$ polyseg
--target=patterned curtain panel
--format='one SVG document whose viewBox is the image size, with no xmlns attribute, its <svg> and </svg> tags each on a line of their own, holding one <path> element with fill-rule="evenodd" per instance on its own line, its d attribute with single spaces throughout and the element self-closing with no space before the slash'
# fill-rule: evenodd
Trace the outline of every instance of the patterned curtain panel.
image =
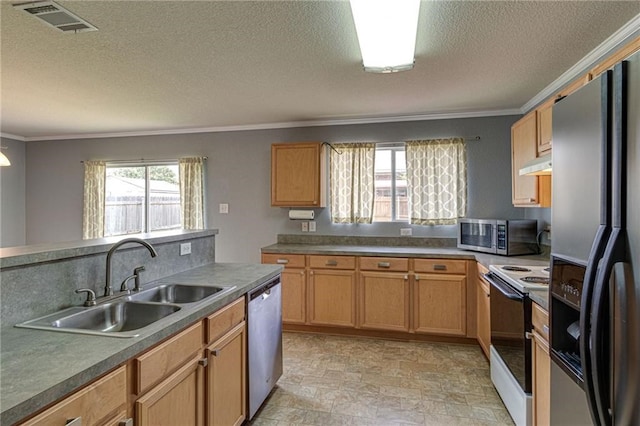
<svg viewBox="0 0 640 426">
<path fill-rule="evenodd" d="M 204 229 L 204 163 L 205 159 L 201 157 L 179 159 L 179 173 L 182 227 L 184 229 L 191 230 Z"/>
<path fill-rule="evenodd" d="M 424 225 L 442 225 L 455 224 L 458 217 L 464 217 L 466 213 L 467 197 L 467 168 L 466 147 L 463 138 L 414 141 L 406 142 L 407 182 L 411 216 L 410 223 Z"/>
<path fill-rule="evenodd" d="M 375 143 L 346 143 L 344 144 L 333 144 L 330 157 L 330 180 L 331 216 L 333 223 L 372 223 L 374 203 L 375 157 Z"/>
<path fill-rule="evenodd" d="M 103 238 L 104 234 L 105 195 L 106 169 L 106 163 L 103 161 L 84 161 L 84 197 L 83 220 L 83 239 Z"/>
</svg>

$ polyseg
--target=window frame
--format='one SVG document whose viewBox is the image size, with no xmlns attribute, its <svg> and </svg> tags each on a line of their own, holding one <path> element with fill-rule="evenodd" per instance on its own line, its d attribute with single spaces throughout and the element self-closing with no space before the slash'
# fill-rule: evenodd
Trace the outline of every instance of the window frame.
<svg viewBox="0 0 640 426">
<path fill-rule="evenodd" d="M 372 223 L 410 223 L 410 218 L 404 219 L 398 219 L 397 178 L 397 168 L 396 170 L 397 156 L 398 152 L 406 153 L 405 144 L 402 142 L 389 142 L 385 143 L 376 143 L 376 157 L 379 151 L 391 151 L 391 187 L 390 185 L 391 193 L 391 220 L 387 221 L 379 221 L 373 220 Z M 376 195 L 374 192 L 374 204 L 376 200 Z"/>
<path fill-rule="evenodd" d="M 129 233 L 107 235 L 106 229 L 107 225 L 106 216 L 106 200 L 105 198 L 104 227 L 103 231 L 105 237 L 111 237 L 133 235 L 171 230 L 176 230 L 183 229 L 182 219 L 177 227 L 164 229 L 150 230 L 150 196 L 151 192 L 150 183 L 150 167 L 163 166 L 174 166 L 179 167 L 179 159 L 174 160 L 150 161 L 112 161 L 105 164 L 106 172 L 111 168 L 144 168 L 145 174 L 145 179 L 144 202 L 143 206 L 144 210 L 144 222 L 140 233 Z M 107 189 L 105 181 L 105 194 Z M 182 194 L 180 194 L 180 199 L 182 202 Z M 179 178 L 179 169 L 178 171 L 178 180 Z"/>
</svg>

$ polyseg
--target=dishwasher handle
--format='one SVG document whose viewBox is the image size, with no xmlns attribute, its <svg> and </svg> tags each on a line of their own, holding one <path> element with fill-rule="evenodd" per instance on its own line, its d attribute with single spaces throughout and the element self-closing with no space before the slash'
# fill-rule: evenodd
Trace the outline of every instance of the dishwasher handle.
<svg viewBox="0 0 640 426">
<path fill-rule="evenodd" d="M 261 285 L 252 291 L 249 296 L 249 300 L 252 301 L 260 296 L 264 300 L 270 296 L 272 288 L 280 284 L 280 276 L 278 276 L 264 284 Z"/>
</svg>

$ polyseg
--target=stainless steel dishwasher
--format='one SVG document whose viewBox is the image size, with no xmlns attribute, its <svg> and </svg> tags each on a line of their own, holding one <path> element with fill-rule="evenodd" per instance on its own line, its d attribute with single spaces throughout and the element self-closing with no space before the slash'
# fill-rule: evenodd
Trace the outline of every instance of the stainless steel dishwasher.
<svg viewBox="0 0 640 426">
<path fill-rule="evenodd" d="M 249 418 L 252 419 L 281 376 L 283 371 L 282 358 L 282 330 L 281 307 L 281 290 L 280 275 L 249 292 L 248 317 L 248 350 Z"/>
</svg>

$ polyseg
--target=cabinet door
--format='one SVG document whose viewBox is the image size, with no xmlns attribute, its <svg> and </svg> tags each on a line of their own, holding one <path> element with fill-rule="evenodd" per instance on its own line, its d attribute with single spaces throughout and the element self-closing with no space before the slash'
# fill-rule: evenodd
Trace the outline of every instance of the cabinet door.
<svg viewBox="0 0 640 426">
<path fill-rule="evenodd" d="M 143 426 L 204 425 L 204 410 L 203 361 L 199 355 L 191 359 L 178 370 L 166 379 L 154 387 L 135 402 L 136 426 Z"/>
<path fill-rule="evenodd" d="M 322 143 L 285 143 L 283 144 L 273 144 L 271 154 L 271 202 L 272 206 L 324 207 L 324 195 L 322 190 L 324 173 L 323 169 L 324 165 Z"/>
<path fill-rule="evenodd" d="M 304 269 L 299 269 L 287 268 L 281 273 L 282 295 L 282 323 L 303 324 L 306 322 L 306 281 Z"/>
<path fill-rule="evenodd" d="M 533 335 L 532 356 L 532 370 L 533 380 L 532 387 L 533 409 L 533 424 L 541 426 L 550 424 L 550 365 L 549 346 L 545 339 L 538 333 L 534 330 Z"/>
<path fill-rule="evenodd" d="M 408 275 L 403 273 L 360 272 L 360 327 L 370 329 L 405 331 L 409 331 L 409 282 Z"/>
<path fill-rule="evenodd" d="M 536 110 L 538 131 L 537 140 L 537 155 L 546 154 L 552 147 L 552 119 L 553 99 L 540 107 Z"/>
<path fill-rule="evenodd" d="M 466 277 L 461 275 L 437 275 L 433 274 L 423 275 L 415 275 L 414 298 L 414 327 L 416 332 L 421 333 L 455 335 L 462 336 L 466 335 Z"/>
<path fill-rule="evenodd" d="M 208 349 L 207 396 L 208 426 L 227 425 L 240 425 L 246 418 L 246 341 L 246 323 L 242 322 L 220 339 L 212 344 Z"/>
<path fill-rule="evenodd" d="M 477 339 L 486 357 L 489 358 L 490 337 L 491 333 L 490 324 L 490 291 L 488 283 L 481 278 L 478 278 L 476 289 L 477 293 Z"/>
<path fill-rule="evenodd" d="M 127 388 L 126 383 L 126 367 L 122 366 L 51 407 L 39 415 L 21 425 L 37 426 L 63 426 L 70 421 L 80 418 L 82 423 L 88 425 L 108 425 L 113 424 L 115 420 L 125 420 L 126 416 Z"/>
<path fill-rule="evenodd" d="M 309 323 L 317 325 L 327 325 L 336 326 L 355 327 L 355 303 L 356 275 L 355 271 L 343 270 L 330 270 L 314 269 L 309 272 Z"/>
<path fill-rule="evenodd" d="M 534 111 L 521 119 L 512 126 L 512 200 L 514 205 L 534 205 L 538 204 L 538 178 L 535 176 L 520 176 L 519 171 L 527 161 L 537 158 L 537 136 L 536 113 Z"/>
</svg>

